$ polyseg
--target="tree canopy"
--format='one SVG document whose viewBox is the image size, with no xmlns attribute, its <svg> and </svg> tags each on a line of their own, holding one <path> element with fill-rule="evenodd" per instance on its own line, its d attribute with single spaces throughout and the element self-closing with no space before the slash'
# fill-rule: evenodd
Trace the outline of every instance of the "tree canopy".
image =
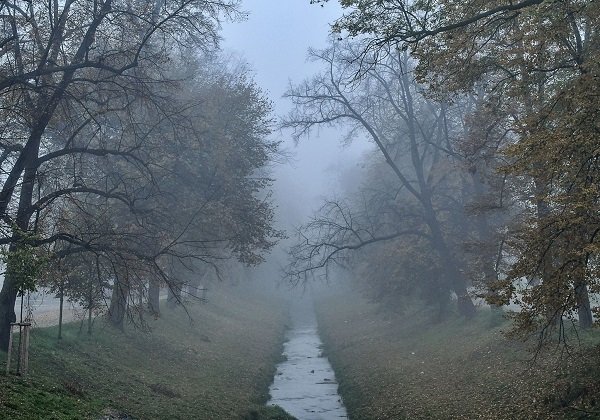
<svg viewBox="0 0 600 420">
<path fill-rule="evenodd" d="M 24 289 L 15 255 L 26 255 L 30 263 L 41 258 L 52 260 L 69 259 L 63 266 L 77 266 L 73 258 L 86 259 L 96 266 L 100 284 L 111 284 L 113 293 L 109 310 L 112 322 L 121 326 L 127 311 L 138 311 L 126 301 L 157 279 L 169 288 L 177 286 L 187 274 L 170 269 L 175 263 L 191 269 L 194 261 L 216 267 L 218 262 L 234 257 L 250 265 L 258 262 L 282 234 L 273 228 L 273 210 L 269 198 L 268 166 L 278 153 L 278 144 L 267 139 L 271 129 L 271 105 L 243 67 L 220 58 L 218 52 L 218 32 L 222 19 L 240 19 L 238 1 L 170 0 L 144 1 L 114 0 L 33 2 L 16 0 L 0 4 L 3 33 L 0 43 L 0 97 L 3 120 L 0 129 L 0 166 L 4 175 L 0 189 L 1 242 L 6 248 L 8 266 L 0 300 L 0 344 L 6 348 L 16 295 Z"/>
<path fill-rule="evenodd" d="M 583 328 L 591 327 L 596 309 L 589 295 L 598 291 L 596 218 L 598 198 L 596 170 L 598 135 L 598 32 L 600 12 L 597 2 L 585 0 L 564 2 L 528 0 L 518 2 L 351 0 L 339 1 L 345 13 L 331 27 L 338 38 L 330 50 L 312 55 L 324 64 L 325 72 L 289 93 L 297 108 L 288 122 L 302 133 L 313 125 L 353 120 L 349 133 L 355 137 L 365 136 L 374 141 L 400 182 L 393 206 L 397 214 L 407 207 L 406 197 L 419 204 L 416 213 L 427 223 L 417 228 L 423 237 L 437 238 L 430 245 L 439 244 L 441 237 L 453 252 L 446 260 L 438 245 L 436 258 L 442 271 L 456 263 L 472 296 L 485 297 L 491 305 L 517 304 L 520 309 L 512 313 L 516 335 L 565 340 L 563 324 L 570 321 Z M 319 268 L 328 255 L 338 255 L 342 250 L 357 249 L 359 243 L 378 243 L 361 266 L 369 267 L 369 257 L 381 261 L 387 255 L 394 255 L 408 273 L 420 273 L 421 286 L 437 274 L 415 267 L 405 240 L 397 240 L 394 232 L 415 233 L 415 217 L 391 219 L 375 199 L 361 199 L 348 204 L 336 199 L 337 216 L 332 217 L 329 204 L 300 232 L 304 240 L 292 251 L 294 265 L 303 260 L 293 254 L 301 249 L 314 260 L 303 268 Z M 370 230 L 374 219 L 387 232 L 388 245 L 379 244 L 374 234 L 357 243 L 357 236 L 332 236 L 320 226 L 326 221 L 339 230 L 360 233 L 364 223 Z M 399 270 L 377 274 L 382 268 L 373 265 L 363 274 L 372 280 L 393 276 L 403 294 L 410 293 L 400 285 L 405 278 Z M 369 220 L 362 221 L 364 203 L 369 203 Z M 420 238 L 409 245 L 424 252 Z M 395 68 L 393 63 L 403 56 L 411 58 Z M 371 178 L 366 191 L 383 181 Z M 413 88 L 402 87 L 403 80 L 410 80 Z M 411 117 L 409 104 L 416 109 Z"/>
</svg>

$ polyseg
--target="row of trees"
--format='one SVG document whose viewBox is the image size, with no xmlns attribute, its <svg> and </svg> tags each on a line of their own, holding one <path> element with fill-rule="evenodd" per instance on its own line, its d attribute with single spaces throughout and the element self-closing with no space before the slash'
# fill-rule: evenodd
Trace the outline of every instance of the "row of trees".
<svg viewBox="0 0 600 420">
<path fill-rule="evenodd" d="M 293 249 L 289 275 L 298 280 L 338 262 L 356 265 L 370 282 L 371 293 L 397 302 L 415 297 L 436 303 L 442 315 L 455 294 L 459 312 L 468 317 L 474 314 L 473 296 L 480 295 L 495 307 L 517 302 L 521 310 L 514 315 L 515 332 L 526 335 L 536 331 L 545 334 L 570 317 L 586 329 L 593 322 L 590 294 L 598 292 L 598 169 L 600 46 L 597 29 L 600 18 L 600 7 L 592 1 L 461 2 L 420 2 L 356 0 L 341 2 L 346 12 L 334 25 L 335 30 L 352 41 L 336 40 L 329 49 L 310 54 L 325 67 L 323 73 L 288 91 L 296 107 L 285 122 L 301 136 L 319 124 L 340 124 L 348 129 L 348 137 L 365 136 L 375 144 L 387 168 L 375 161 L 363 185 L 346 198 L 331 200 L 299 233 L 301 239 Z"/>
<path fill-rule="evenodd" d="M 278 144 L 266 139 L 271 129 L 270 103 L 253 83 L 243 65 L 220 58 L 216 50 L 221 19 L 239 19 L 238 1 L 172 0 L 77 0 L 37 2 L 14 0 L 0 4 L 0 94 L 2 121 L 0 129 L 1 169 L 0 211 L 6 271 L 0 298 L 0 347 L 7 348 L 9 324 L 15 320 L 14 307 L 16 296 L 39 285 L 39 280 L 64 286 L 84 277 L 87 281 L 81 293 L 84 300 L 110 287 L 109 319 L 121 328 L 127 316 L 133 319 L 144 311 L 129 303 L 141 293 L 150 301 L 150 309 L 157 314 L 159 286 L 168 287 L 177 302 L 190 279 L 201 276 L 208 265 L 218 272 L 219 262 L 234 257 L 250 265 L 260 262 L 262 253 L 272 247 L 281 233 L 272 228 L 273 213 L 266 188 L 270 185 L 266 167 L 278 152 Z"/>
</svg>

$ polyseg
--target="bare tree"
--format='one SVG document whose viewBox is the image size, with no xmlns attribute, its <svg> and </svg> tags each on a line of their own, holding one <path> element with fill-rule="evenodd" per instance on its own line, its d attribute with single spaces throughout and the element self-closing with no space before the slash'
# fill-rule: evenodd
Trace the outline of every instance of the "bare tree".
<svg viewBox="0 0 600 420">
<path fill-rule="evenodd" d="M 444 210 L 439 199 L 443 195 L 451 195 L 453 184 L 448 169 L 453 165 L 450 154 L 444 151 L 449 149 L 447 131 L 447 106 L 426 100 L 411 73 L 412 66 L 407 54 L 402 52 L 390 53 L 386 60 L 372 63 L 363 80 L 356 80 L 354 76 L 357 69 L 357 57 L 361 50 L 359 45 L 335 42 L 328 50 L 310 53 L 312 58 L 326 65 L 326 71 L 301 85 L 290 88 L 287 96 L 291 98 L 296 107 L 286 120 L 283 126 L 295 128 L 297 138 L 307 133 L 312 127 L 322 124 L 346 123 L 349 128 L 349 136 L 364 134 L 375 143 L 385 160 L 396 176 L 400 188 L 419 204 L 421 217 L 428 230 L 421 233 L 428 236 L 444 267 L 448 284 L 458 297 L 460 312 L 467 316 L 472 316 L 475 309 L 467 290 L 468 283 L 462 272 L 460 262 L 449 246 L 443 222 Z"/>
<path fill-rule="evenodd" d="M 5 174 L 0 192 L 0 214 L 8 232 L 2 242 L 9 245 L 9 253 L 18 251 L 23 245 L 31 226 L 32 217 L 38 210 L 59 197 L 78 193 L 95 195 L 124 202 L 129 200 L 114 186 L 119 184 L 116 173 L 105 178 L 105 189 L 81 185 L 75 172 L 72 186 L 54 185 L 46 179 L 43 197 L 39 185 L 51 172 L 42 169 L 56 160 L 62 161 L 85 156 L 119 156 L 130 164 L 140 165 L 140 159 L 134 155 L 144 141 L 144 133 L 138 133 L 133 118 L 137 112 L 114 113 L 130 108 L 137 101 L 137 109 L 149 103 L 148 87 L 165 78 L 162 71 L 168 64 L 170 52 L 174 46 L 196 43 L 207 46 L 215 42 L 220 16 L 237 14 L 235 1 L 209 2 L 197 0 L 156 2 L 99 0 L 92 1 L 55 1 L 48 2 L 8 1 L 0 5 L 3 34 L 0 64 L 0 97 L 4 119 L 2 127 L 2 170 Z M 8 325 L 15 317 L 13 307 L 19 288 L 14 267 L 9 267 L 0 297 L 0 345 L 7 347 Z M 50 243 L 52 238 L 44 238 L 43 243 Z"/>
</svg>

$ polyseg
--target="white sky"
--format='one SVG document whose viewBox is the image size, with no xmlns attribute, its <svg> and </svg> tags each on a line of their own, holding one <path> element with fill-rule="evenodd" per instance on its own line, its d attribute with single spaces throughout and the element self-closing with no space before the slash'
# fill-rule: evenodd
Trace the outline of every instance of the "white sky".
<svg viewBox="0 0 600 420">
<path fill-rule="evenodd" d="M 326 46 L 329 33 L 329 24 L 342 13 L 337 1 L 332 1 L 323 6 L 311 5 L 309 0 L 244 0 L 242 8 L 250 13 L 247 22 L 224 24 L 222 46 L 223 50 L 237 53 L 246 60 L 255 71 L 255 80 L 273 101 L 277 115 L 284 115 L 291 107 L 289 101 L 282 98 L 290 80 L 296 84 L 319 70 L 318 64 L 306 62 L 308 47 L 321 48 Z M 279 208 L 278 219 L 285 225 L 289 223 L 296 225 L 302 222 L 319 203 L 318 198 L 337 188 L 337 177 L 335 169 L 355 164 L 357 158 L 366 145 L 357 144 L 349 148 L 341 148 L 339 141 L 339 133 L 333 130 L 321 130 L 319 136 L 313 135 L 295 147 L 289 133 L 277 133 L 286 148 L 294 153 L 294 163 L 276 167 L 274 175 L 276 179 L 275 192 Z"/>
<path fill-rule="evenodd" d="M 311 74 L 318 67 L 311 63 L 307 63 L 305 59 L 309 47 L 326 47 L 329 30 L 329 23 L 342 13 L 336 1 L 331 1 L 323 7 L 310 4 L 310 0 L 243 0 L 242 9 L 249 13 L 248 21 L 225 24 L 222 33 L 223 38 L 222 49 L 237 52 L 249 62 L 256 72 L 256 80 L 261 87 L 266 90 L 277 103 L 279 112 L 288 109 L 280 99 L 287 86 L 288 80 L 299 81 Z"/>
</svg>

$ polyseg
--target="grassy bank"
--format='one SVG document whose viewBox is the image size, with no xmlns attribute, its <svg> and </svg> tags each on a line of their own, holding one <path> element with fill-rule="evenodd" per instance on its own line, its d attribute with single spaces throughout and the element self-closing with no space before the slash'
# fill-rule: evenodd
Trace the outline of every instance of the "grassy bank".
<svg viewBox="0 0 600 420">
<path fill-rule="evenodd" d="M 81 419 L 86 418 L 189 419 L 283 418 L 276 410 L 263 407 L 281 350 L 286 316 L 283 306 L 255 297 L 239 297 L 229 293 L 212 293 L 208 304 L 189 306 L 192 322 L 182 309 L 164 311 L 160 319 L 150 321 L 152 333 L 144 333 L 130 328 L 123 333 L 98 323 L 93 335 L 79 334 L 78 324 L 71 324 L 63 329 L 63 341 L 56 341 L 56 328 L 35 329 L 31 335 L 30 376 L 25 379 L 2 375 L 0 379 L 0 418 L 20 419 Z"/>
<path fill-rule="evenodd" d="M 557 362 L 557 353 L 545 354 L 533 364 L 532 354 L 523 343 L 511 342 L 504 338 L 501 330 L 508 328 L 503 318 L 487 310 L 470 323 L 455 319 L 433 325 L 415 316 L 403 317 L 386 313 L 356 296 L 322 300 L 317 306 L 321 335 L 340 384 L 340 392 L 353 420 L 367 419 L 503 419 L 600 418 L 600 352 L 593 348 L 566 356 L 569 361 L 565 367 Z M 597 340 L 597 336 L 591 335 L 585 338 L 589 341 Z"/>
</svg>

